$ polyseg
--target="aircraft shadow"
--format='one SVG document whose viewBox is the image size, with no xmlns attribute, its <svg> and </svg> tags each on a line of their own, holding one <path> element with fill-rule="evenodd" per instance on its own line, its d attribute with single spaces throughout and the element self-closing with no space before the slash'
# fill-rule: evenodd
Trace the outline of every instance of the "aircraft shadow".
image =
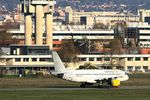
<svg viewBox="0 0 150 100">
<path fill-rule="evenodd" d="M 78 88 L 82 88 L 79 86 L 48 86 L 43 88 L 69 88 L 67 89 L 71 88 L 75 88 L 73 89 Z M 96 86 L 85 86 L 87 87 L 82 87 L 83 89 L 86 88 L 84 89 L 88 88 L 92 88 L 90 89 L 95 88 L 106 89 L 110 89 L 114 87 L 108 86 L 104 86 L 100 87 Z"/>
</svg>

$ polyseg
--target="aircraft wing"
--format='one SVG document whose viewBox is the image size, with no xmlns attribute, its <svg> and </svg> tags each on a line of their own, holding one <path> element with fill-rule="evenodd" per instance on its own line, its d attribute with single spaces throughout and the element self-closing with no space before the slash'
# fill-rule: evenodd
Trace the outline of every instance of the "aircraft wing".
<svg viewBox="0 0 150 100">
<path fill-rule="evenodd" d="M 96 83 L 96 81 L 94 80 L 88 80 L 85 82 L 90 83 Z"/>
<path fill-rule="evenodd" d="M 106 78 L 106 80 L 110 78 L 116 78 L 112 76 L 111 77 L 109 76 L 102 76 L 104 77 L 99 77 L 92 79 L 87 79 L 87 81 L 85 82 L 90 83 L 97 83 L 98 81 L 105 80 Z"/>
</svg>

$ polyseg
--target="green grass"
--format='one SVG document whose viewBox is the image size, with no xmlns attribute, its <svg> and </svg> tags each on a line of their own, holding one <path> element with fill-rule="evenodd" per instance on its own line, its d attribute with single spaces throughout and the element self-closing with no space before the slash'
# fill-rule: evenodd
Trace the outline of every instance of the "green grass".
<svg viewBox="0 0 150 100">
<path fill-rule="evenodd" d="M 98 89 L 95 89 L 91 90 L 67 90 L 63 91 L 61 90 L 58 91 L 54 90 L 36 91 L 26 91 L 28 90 L 20 91 L 0 91 L 0 100 L 150 100 L 150 91 L 149 89 L 141 90 L 142 89 L 136 90 L 127 90 L 111 89 L 113 90 L 106 89 L 102 90 Z"/>
<path fill-rule="evenodd" d="M 150 73 L 143 74 L 139 73 L 140 74 L 129 74 L 129 80 L 121 83 L 123 86 L 150 86 Z"/>
<path fill-rule="evenodd" d="M 78 86 L 76 85 L 80 86 L 79 85 L 78 83 L 71 82 L 64 80 L 58 78 L 53 76 L 50 76 L 46 77 L 40 77 L 34 78 L 36 77 L 30 78 L 32 77 L 28 78 L 30 77 L 26 78 L 15 78 L 17 77 L 11 78 L 0 78 L 0 88 L 45 88 L 54 87 L 61 86 L 59 87 L 64 86 Z"/>
<path fill-rule="evenodd" d="M 12 90 L 0 90 L 0 100 L 150 100 L 150 89 L 98 89 L 90 88 L 89 90 L 85 89 L 85 90 L 43 90 Z M 78 87 L 79 85 L 79 83 L 75 83 L 66 81 L 52 76 L 47 76 L 49 77 L 27 78 L 0 78 L 0 88 L 24 88 L 46 88 L 57 87 L 55 88 L 61 87 L 65 88 L 74 87 Z M 150 74 L 133 74 L 128 76 L 131 78 L 128 81 L 124 82 L 122 82 L 122 86 L 150 86 Z"/>
<path fill-rule="evenodd" d="M 47 76 L 49 77 L 40 77 L 34 78 L 36 77 L 30 78 L 32 77 L 23 78 L 19 78 L 13 77 L 15 78 L 10 77 L 4 78 L 0 78 L 0 88 L 31 88 L 29 87 L 36 88 L 41 88 L 58 87 L 62 87 L 66 86 L 64 87 L 79 86 L 80 84 L 81 83 L 77 83 L 71 82 L 57 78 L 52 76 Z M 121 83 L 121 86 L 150 86 L 150 74 L 133 74 L 129 75 L 130 79 L 127 81 Z"/>
</svg>

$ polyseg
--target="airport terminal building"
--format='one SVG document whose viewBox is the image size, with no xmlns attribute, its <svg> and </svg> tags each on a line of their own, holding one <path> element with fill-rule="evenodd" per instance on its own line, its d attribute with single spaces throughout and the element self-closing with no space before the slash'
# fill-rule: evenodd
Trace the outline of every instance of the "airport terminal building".
<svg viewBox="0 0 150 100">
<path fill-rule="evenodd" d="M 31 46 L 23 45 L 11 45 L 10 48 L 10 54 L 2 55 L 0 58 L 1 71 L 4 71 L 1 73 L 11 75 L 16 75 L 25 71 L 29 71 L 29 70 L 33 73 L 35 73 L 42 70 L 48 72 L 49 72 L 55 69 L 54 68 L 52 56 L 48 46 L 44 45 L 44 46 L 35 45 Z M 98 68 L 109 69 L 118 69 L 131 72 L 149 72 L 150 70 L 150 55 L 148 54 L 124 54 L 120 55 L 112 54 L 114 55 L 108 54 L 102 54 L 98 53 L 92 54 L 83 54 L 77 55 L 78 60 L 77 62 L 67 63 L 67 67 L 67 68 L 72 69 L 78 69 L 79 67 L 84 65 L 88 63 L 97 66 Z M 64 63 L 65 64 L 66 66 L 66 63 Z"/>
<path fill-rule="evenodd" d="M 9 52 L 1 56 L 0 57 L 0 71 L 2 74 L 9 75 L 16 75 L 21 74 L 30 73 L 34 74 L 41 70 L 44 71 L 51 72 L 49 71 L 54 70 L 52 56 L 51 54 L 52 50 L 59 50 L 63 40 L 73 39 L 74 41 L 77 40 L 81 40 L 85 39 L 89 40 L 88 42 L 92 41 L 93 40 L 104 40 L 106 41 L 114 39 L 115 34 L 114 30 L 110 29 L 102 29 L 94 30 L 92 26 L 90 25 L 59 25 L 53 26 L 53 15 L 52 17 L 54 4 L 53 0 L 43 0 L 43 2 L 38 0 L 31 0 L 31 2 L 26 2 L 29 0 L 22 0 L 22 6 L 23 4 L 22 13 L 24 14 L 25 18 L 25 25 L 21 26 L 19 30 L 9 30 L 9 31 L 12 35 L 12 37 L 20 41 L 17 45 L 11 45 L 9 49 Z M 95 53 L 83 54 L 77 55 L 78 62 L 67 63 L 68 68 L 72 69 L 76 69 L 88 62 L 89 63 L 95 65 L 100 68 L 109 69 L 120 69 L 125 71 L 134 72 L 149 72 L 150 70 L 150 55 L 149 53 L 135 54 L 123 54 L 119 55 L 113 54 Z M 147 31 L 143 31 L 141 30 L 139 35 L 146 34 Z M 137 18 L 133 16 L 132 18 L 136 18 L 134 20 Z"/>
</svg>

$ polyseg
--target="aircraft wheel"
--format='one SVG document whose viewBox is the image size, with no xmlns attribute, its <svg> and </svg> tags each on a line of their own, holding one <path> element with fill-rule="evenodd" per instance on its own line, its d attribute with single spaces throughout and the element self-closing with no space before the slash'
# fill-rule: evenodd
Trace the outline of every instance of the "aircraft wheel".
<svg viewBox="0 0 150 100">
<path fill-rule="evenodd" d="M 102 85 L 98 85 L 98 88 L 102 88 L 103 86 Z"/>
<path fill-rule="evenodd" d="M 103 87 L 102 82 L 103 81 L 100 81 L 98 87 L 98 88 L 102 88 Z"/>
<path fill-rule="evenodd" d="M 85 84 L 82 83 L 80 86 L 81 88 L 85 88 Z"/>
<path fill-rule="evenodd" d="M 113 86 L 113 88 L 119 88 L 119 86 Z"/>
</svg>

